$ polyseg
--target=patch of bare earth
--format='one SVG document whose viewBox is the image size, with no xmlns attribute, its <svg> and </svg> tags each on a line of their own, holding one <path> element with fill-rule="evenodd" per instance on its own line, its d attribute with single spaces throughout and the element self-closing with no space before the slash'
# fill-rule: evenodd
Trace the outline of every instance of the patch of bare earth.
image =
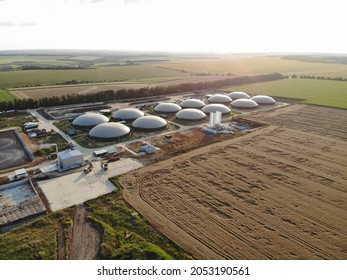
<svg viewBox="0 0 347 280">
<path fill-rule="evenodd" d="M 347 127 L 345 123 L 347 116 L 347 110 L 343 110 L 304 105 L 293 105 L 269 112 L 262 112 L 248 116 L 251 120 L 268 122 L 269 126 L 238 138 L 203 147 L 183 155 L 166 160 L 121 176 L 120 181 L 124 188 L 123 197 L 144 216 L 159 230 L 197 259 L 347 259 L 347 222 L 345 218 L 347 214 Z"/>
<path fill-rule="evenodd" d="M 98 253 L 100 245 L 101 239 L 100 233 L 95 229 L 87 219 L 87 210 L 85 206 L 81 205 L 76 206 L 74 215 L 73 222 L 72 236 L 70 244 L 70 251 L 69 260 L 92 260 L 97 258 Z"/>
</svg>

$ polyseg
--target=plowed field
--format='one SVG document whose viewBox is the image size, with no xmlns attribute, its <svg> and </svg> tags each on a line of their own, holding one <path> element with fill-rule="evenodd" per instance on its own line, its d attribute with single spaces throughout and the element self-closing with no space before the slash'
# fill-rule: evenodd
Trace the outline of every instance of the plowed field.
<svg viewBox="0 0 347 280">
<path fill-rule="evenodd" d="M 266 122 L 268 126 L 241 137 L 210 145 L 127 174 L 120 178 L 125 199 L 143 215 L 159 230 L 198 259 L 347 259 L 347 125 L 347 111 L 307 105 L 295 105 L 268 112 L 263 111 L 254 115 L 248 115 L 249 119 Z"/>
</svg>

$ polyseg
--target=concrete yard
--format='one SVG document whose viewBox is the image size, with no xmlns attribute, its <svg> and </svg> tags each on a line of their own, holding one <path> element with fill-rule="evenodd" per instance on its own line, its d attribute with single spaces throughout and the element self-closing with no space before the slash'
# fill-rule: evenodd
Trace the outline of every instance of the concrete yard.
<svg viewBox="0 0 347 280">
<path fill-rule="evenodd" d="M 133 159 L 121 159 L 118 161 L 110 163 L 109 162 L 108 171 L 101 170 L 101 165 L 98 161 L 93 163 L 94 167 L 93 171 L 88 174 L 86 174 L 82 171 L 50 180 L 42 181 L 38 183 L 47 198 L 50 207 L 52 211 L 55 211 L 67 208 L 74 205 L 82 203 L 86 201 L 114 191 L 117 188 L 107 179 L 122 174 L 141 167 L 144 165 Z"/>
</svg>

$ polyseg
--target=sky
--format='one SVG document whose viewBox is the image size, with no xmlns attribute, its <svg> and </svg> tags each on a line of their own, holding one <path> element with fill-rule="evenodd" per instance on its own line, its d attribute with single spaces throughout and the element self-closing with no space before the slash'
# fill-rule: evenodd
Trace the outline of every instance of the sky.
<svg viewBox="0 0 347 280">
<path fill-rule="evenodd" d="M 276 0 L 83 0 L 0 0 L 0 50 L 33 49 L 90 49 L 113 50 L 179 52 L 224 52 L 228 53 L 245 52 L 282 52 L 347 53 L 346 21 L 347 0 L 290 0 L 286 1 Z"/>
</svg>

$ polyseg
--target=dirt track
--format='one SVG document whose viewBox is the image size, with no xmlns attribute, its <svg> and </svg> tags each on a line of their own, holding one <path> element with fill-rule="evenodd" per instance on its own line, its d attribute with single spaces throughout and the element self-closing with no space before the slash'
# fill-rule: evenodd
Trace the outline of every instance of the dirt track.
<svg viewBox="0 0 347 280">
<path fill-rule="evenodd" d="M 10 91 L 20 98 L 40 98 L 52 96 L 61 96 L 69 94 L 88 94 L 108 90 L 135 89 L 147 87 L 166 86 L 171 86 L 179 84 L 188 83 L 210 82 L 225 79 L 228 77 L 220 76 L 205 76 L 203 77 L 193 77 L 171 81 L 151 84 L 141 83 L 132 83 L 104 84 L 96 84 L 75 86 L 47 87 L 32 89 L 21 89 Z"/>
<path fill-rule="evenodd" d="M 261 112 L 249 118 L 254 120 L 268 122 L 269 126 L 244 136 L 201 148 L 194 151 L 127 174 L 119 179 L 123 186 L 125 199 L 152 223 L 159 230 L 198 259 L 347 259 L 347 251 L 346 216 L 347 212 L 347 128 L 345 124 L 347 117 L 347 111 L 306 105 L 295 105 L 269 112 Z"/>
<path fill-rule="evenodd" d="M 96 229 L 95 230 L 87 220 L 86 206 L 76 206 L 75 211 L 73 222 L 72 238 L 71 243 L 69 260 L 90 260 L 97 259 L 97 255 L 101 241 L 99 232 Z"/>
</svg>

